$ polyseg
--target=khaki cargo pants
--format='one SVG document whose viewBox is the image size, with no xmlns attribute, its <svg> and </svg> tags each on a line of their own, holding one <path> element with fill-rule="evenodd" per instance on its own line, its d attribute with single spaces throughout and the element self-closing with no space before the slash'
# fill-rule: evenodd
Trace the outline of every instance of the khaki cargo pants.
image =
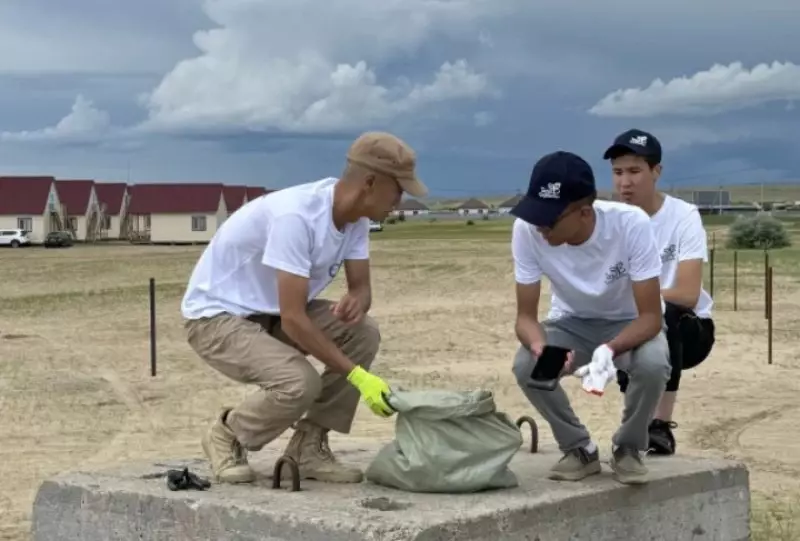
<svg viewBox="0 0 800 541">
<path fill-rule="evenodd" d="M 225 314 L 214 317 L 185 321 L 188 342 L 195 352 L 212 367 L 235 381 L 261 387 L 228 413 L 227 423 L 243 447 L 256 452 L 278 437 L 306 414 L 308 420 L 326 429 L 348 434 L 360 399 L 358 391 L 343 377 L 326 369 L 321 376 L 308 360 L 305 353 L 281 330 L 279 316 L 257 315 L 246 318 Z M 316 299 L 308 304 L 308 313 L 312 321 L 355 363 L 368 370 L 377 353 L 381 342 L 378 324 L 366 314 L 358 325 L 349 326 L 341 322 L 331 311 L 332 301 Z"/>
</svg>

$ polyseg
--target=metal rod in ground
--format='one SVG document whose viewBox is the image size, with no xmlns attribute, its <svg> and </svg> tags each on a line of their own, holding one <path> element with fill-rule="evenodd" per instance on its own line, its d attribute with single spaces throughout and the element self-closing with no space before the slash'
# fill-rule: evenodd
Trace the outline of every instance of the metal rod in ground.
<svg viewBox="0 0 800 541">
<path fill-rule="evenodd" d="M 764 283 L 765 301 L 764 305 L 765 313 L 765 319 L 769 319 L 769 300 L 768 295 L 769 283 L 768 279 L 769 267 L 769 252 L 765 248 L 764 253 Z"/>
<path fill-rule="evenodd" d="M 715 250 L 713 247 L 710 251 L 710 281 L 709 294 L 713 299 L 714 293 L 714 286 L 715 254 Z"/>
<path fill-rule="evenodd" d="M 768 320 L 767 318 L 768 326 L 768 364 L 773 364 L 773 305 L 772 307 L 773 299 L 773 269 L 771 265 L 768 269 Z"/>
<path fill-rule="evenodd" d="M 733 301 L 733 307 L 734 311 L 738 311 L 738 251 L 735 250 L 733 254 L 733 294 L 734 296 Z"/>
<path fill-rule="evenodd" d="M 149 284 L 149 294 L 150 316 L 150 354 L 151 376 L 156 377 L 156 322 L 155 291 L 155 279 L 150 277 Z"/>
</svg>

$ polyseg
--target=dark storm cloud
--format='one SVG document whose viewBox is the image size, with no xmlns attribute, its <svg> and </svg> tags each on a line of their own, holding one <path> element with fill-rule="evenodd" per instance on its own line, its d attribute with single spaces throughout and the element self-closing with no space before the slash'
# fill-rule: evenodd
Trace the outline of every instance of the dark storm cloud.
<svg viewBox="0 0 800 541">
<path fill-rule="evenodd" d="M 499 89 L 499 98 L 436 103 L 419 114 L 403 115 L 374 127 L 395 130 L 419 149 L 421 170 L 435 193 L 463 195 L 523 190 L 534 161 L 544 153 L 560 148 L 576 151 L 590 161 L 602 183 L 608 182 L 608 165 L 601 153 L 613 136 L 632 125 L 663 134 L 672 179 L 695 176 L 693 182 L 717 182 L 720 177 L 747 179 L 748 171 L 766 177 L 800 176 L 798 112 L 779 102 L 705 118 L 599 118 L 586 113 L 599 99 L 620 88 L 648 87 L 653 80 L 689 77 L 714 65 L 740 61 L 749 69 L 760 62 L 791 61 L 800 64 L 800 4 L 792 0 L 767 0 L 753 4 L 736 0 L 680 1 L 658 4 L 619 0 L 593 4 L 584 0 L 510 0 L 506 3 L 465 1 L 462 9 L 483 10 L 474 21 L 465 10 L 463 20 L 429 30 L 425 40 L 405 43 L 399 34 L 371 47 L 344 31 L 320 41 L 349 61 L 367 58 L 382 84 L 399 78 L 424 79 L 444 61 L 464 57 Z M 78 93 L 91 98 L 95 106 L 108 112 L 117 131 L 108 132 L 96 148 L 55 148 L 2 144 L 0 162 L 16 168 L 64 168 L 64 175 L 97 171 L 97 175 L 118 175 L 132 156 L 139 176 L 164 180 L 223 177 L 231 181 L 267 178 L 278 186 L 338 173 L 347 144 L 357 134 L 349 129 L 325 134 L 243 130 L 230 125 L 168 136 L 148 134 L 120 135 L 143 120 L 147 113 L 139 100 L 182 60 L 202 54 L 193 41 L 194 32 L 214 27 L 198 0 L 145 0 L 123 4 L 97 0 L 29 0 L 0 4 L 0 47 L 16 52 L 0 59 L 0 131 L 36 130 L 54 125 L 67 114 Z M 279 47 L 262 51 L 254 41 L 253 56 L 282 54 L 303 48 L 325 24 L 308 17 L 331 15 L 325 10 L 312 10 L 308 1 L 286 16 L 302 26 L 285 24 Z M 475 126 L 476 112 L 495 119 L 489 126 Z M 218 16 L 226 1 L 213 1 Z M 435 23 L 429 21 L 414 28 L 420 32 Z M 263 2 L 261 10 L 277 9 Z"/>
</svg>

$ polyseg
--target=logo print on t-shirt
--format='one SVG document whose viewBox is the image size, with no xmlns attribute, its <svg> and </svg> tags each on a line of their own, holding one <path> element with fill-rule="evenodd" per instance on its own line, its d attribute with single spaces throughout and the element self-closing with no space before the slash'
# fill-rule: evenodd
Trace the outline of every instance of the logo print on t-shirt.
<svg viewBox="0 0 800 541">
<path fill-rule="evenodd" d="M 621 260 L 615 264 L 609 267 L 607 274 L 606 272 L 605 282 L 607 285 L 612 283 L 624 277 L 628 274 L 623 262 Z"/>
<path fill-rule="evenodd" d="M 328 270 L 329 275 L 331 278 L 335 278 L 342 264 L 342 262 L 341 261 L 331 265 Z"/>
<path fill-rule="evenodd" d="M 675 260 L 676 256 L 677 249 L 674 243 L 665 247 L 661 255 L 661 262 L 664 263 Z"/>
</svg>

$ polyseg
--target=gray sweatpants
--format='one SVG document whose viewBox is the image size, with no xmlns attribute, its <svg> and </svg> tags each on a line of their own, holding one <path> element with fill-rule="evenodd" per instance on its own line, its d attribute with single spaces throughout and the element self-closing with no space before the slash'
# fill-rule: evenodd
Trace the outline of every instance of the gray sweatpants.
<svg viewBox="0 0 800 541">
<path fill-rule="evenodd" d="M 655 338 L 616 358 L 615 363 L 618 368 L 627 372 L 630 382 L 626 395 L 621 425 L 612 438 L 612 444 L 631 446 L 643 452 L 648 448 L 648 427 L 670 375 L 669 351 L 664 329 Z M 519 385 L 528 399 L 549 424 L 558 445 L 562 452 L 587 445 L 590 441 L 589 432 L 572 410 L 568 397 L 560 384 L 552 391 L 536 389 L 526 386 L 536 362 L 529 349 L 520 346 L 514 361 L 513 372 Z M 588 364 L 595 348 L 613 339 L 630 321 L 614 321 L 594 319 L 582 319 L 570 316 L 542 322 L 547 344 L 575 350 L 573 368 Z"/>
</svg>

